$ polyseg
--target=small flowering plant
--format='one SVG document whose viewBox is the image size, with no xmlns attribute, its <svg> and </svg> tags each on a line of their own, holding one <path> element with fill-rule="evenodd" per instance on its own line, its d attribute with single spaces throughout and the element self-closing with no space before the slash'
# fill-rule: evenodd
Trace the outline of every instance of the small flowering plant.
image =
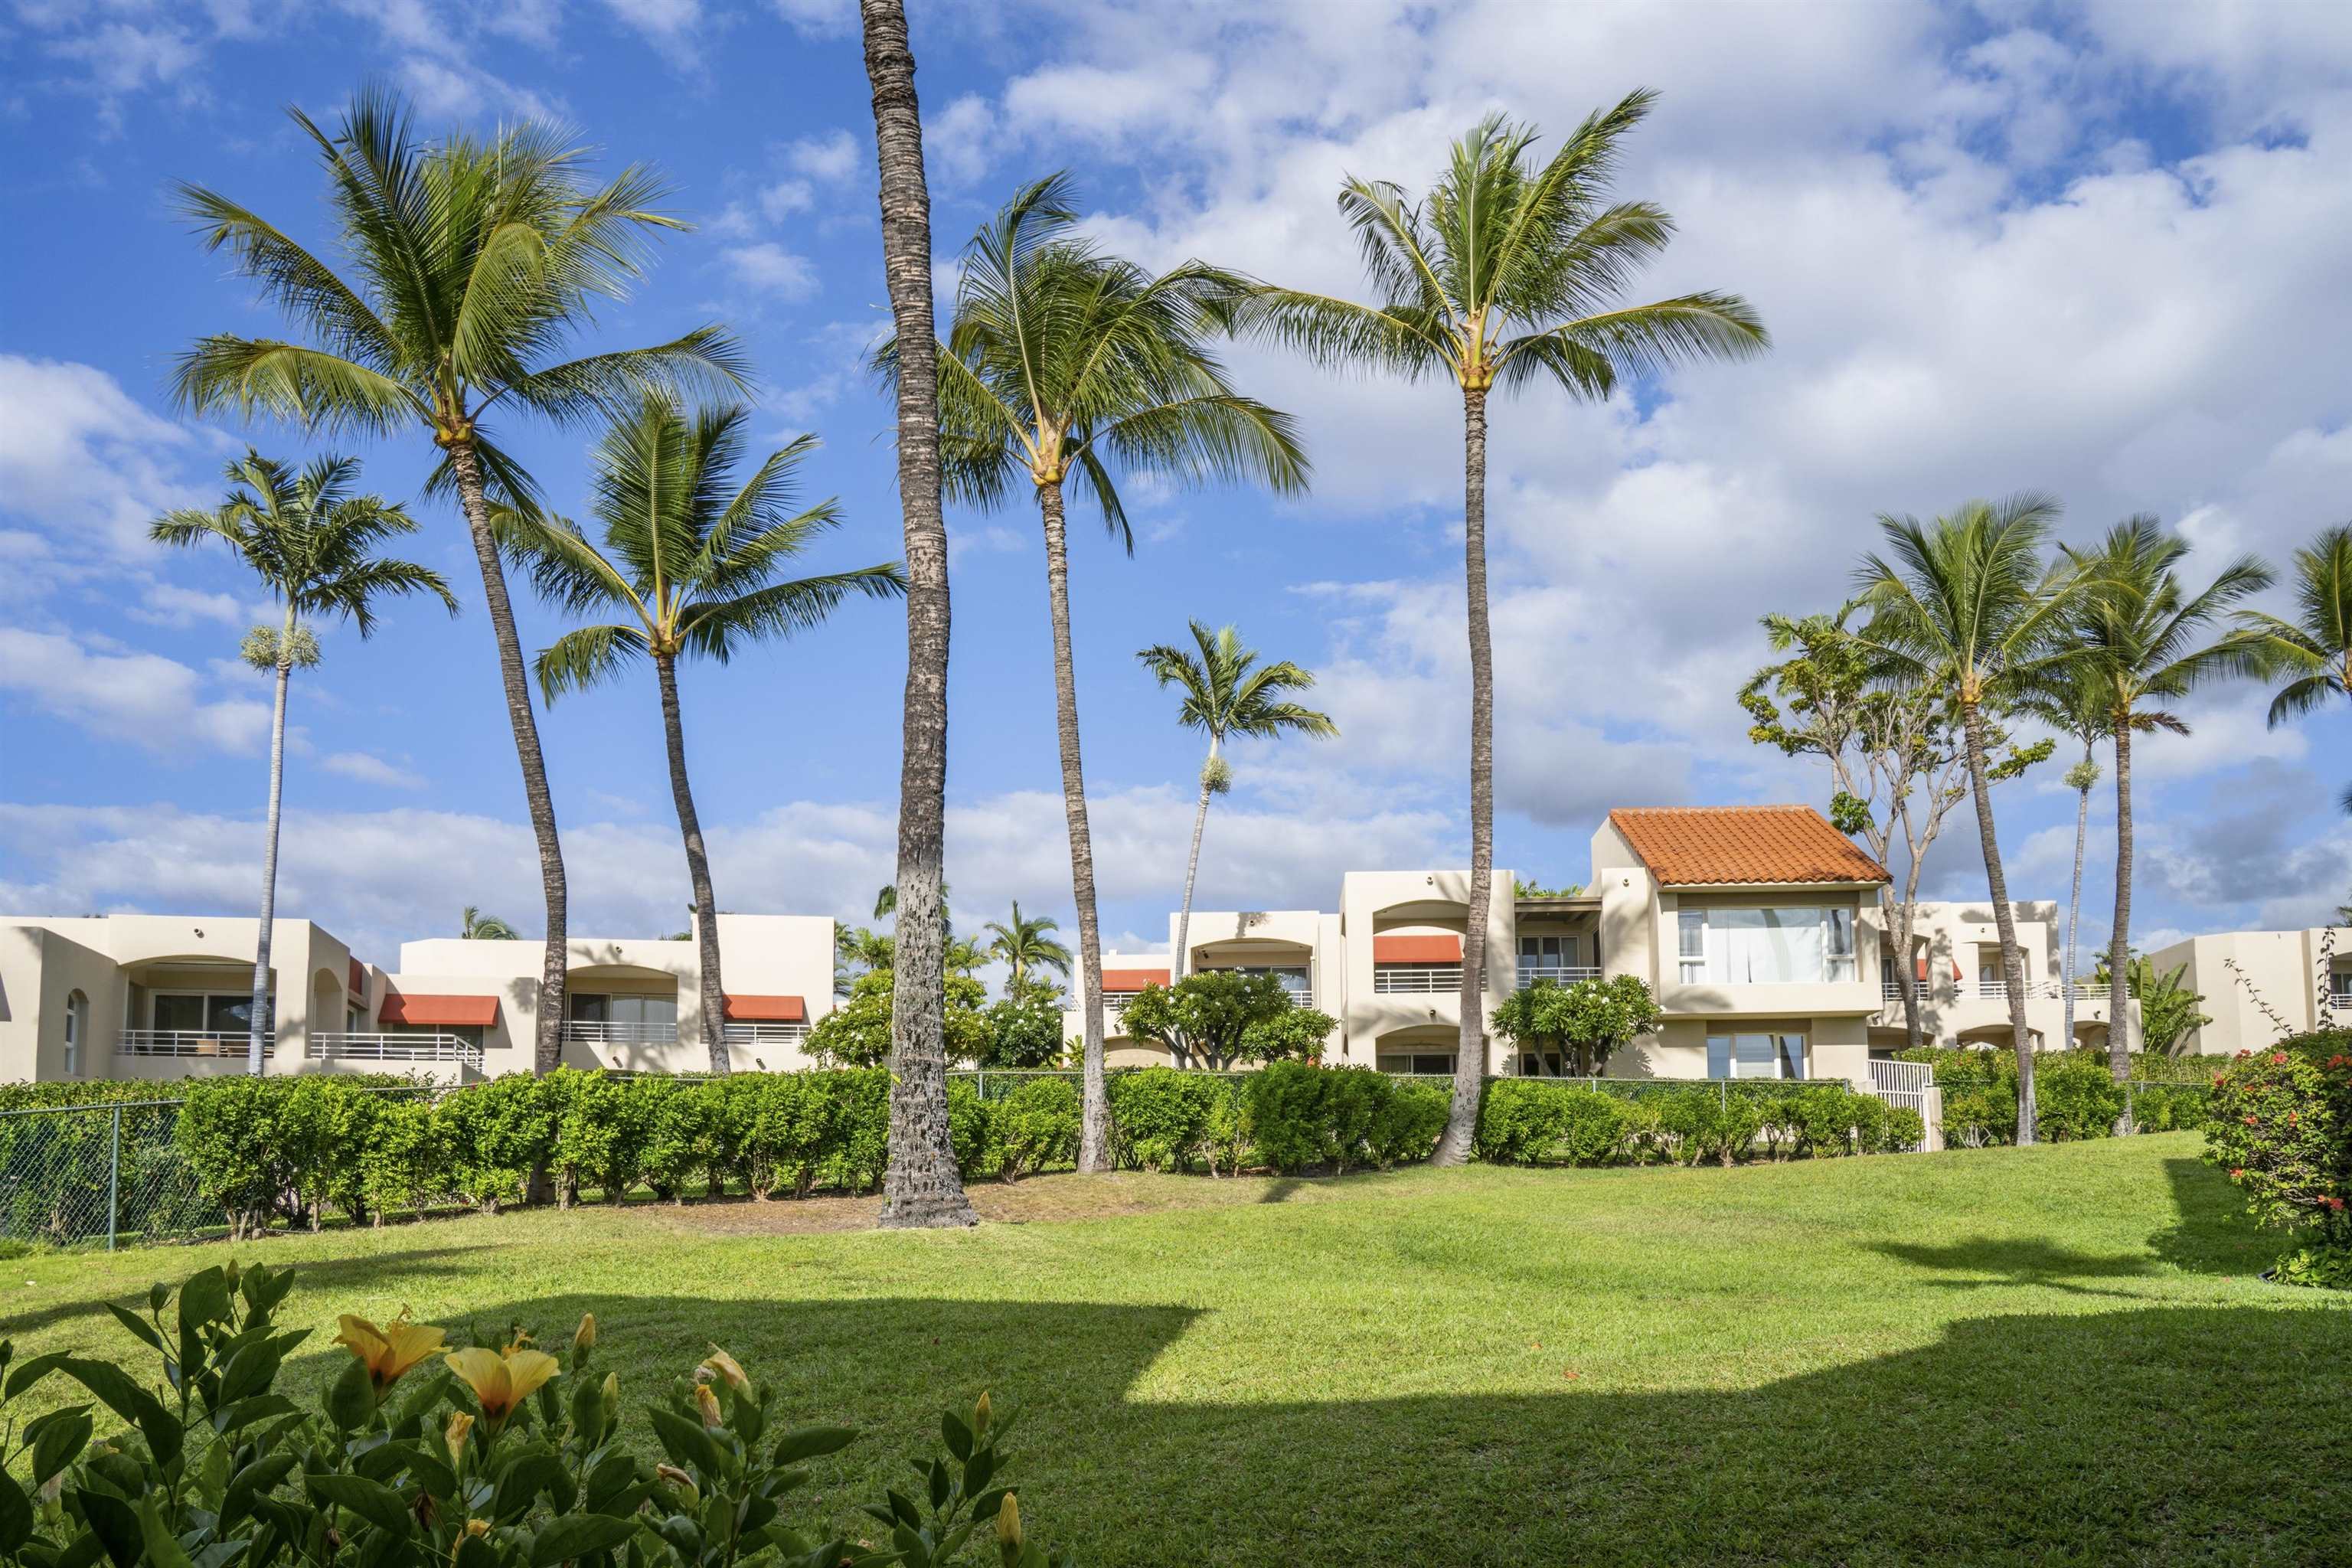
<svg viewBox="0 0 2352 1568">
<path fill-rule="evenodd" d="M 2224 1169 L 2247 1197 L 2248 1210 L 2261 1226 L 2305 1232 L 2321 1252 L 2352 1251 L 2352 1043 L 2334 1034 L 2287 1040 L 2266 1049 L 2241 1052 L 2214 1079 L 2207 1131 L 2207 1159 Z"/>
<path fill-rule="evenodd" d="M 1066 1568 L 1025 1541 L 984 1394 L 970 1421 L 950 1413 L 941 1423 L 950 1459 L 916 1463 L 928 1482 L 927 1507 L 891 1489 L 870 1511 L 889 1532 L 886 1542 L 820 1539 L 786 1521 L 783 1500 L 810 1479 L 807 1462 L 844 1449 L 856 1435 L 844 1426 L 784 1426 L 774 1395 L 718 1346 L 649 1413 L 663 1461 L 622 1438 L 619 1378 L 595 1372 L 596 1321 L 584 1316 L 562 1355 L 538 1347 L 519 1329 L 502 1345 L 449 1348 L 439 1327 L 343 1316 L 334 1342 L 350 1355 L 314 1412 L 275 1389 L 280 1364 L 310 1334 L 278 1328 L 272 1315 L 293 1283 L 290 1271 L 229 1266 L 151 1290 L 143 1310 L 110 1309 L 155 1358 L 147 1373 L 62 1352 L 16 1361 L 13 1344 L 0 1341 L 0 1563 L 31 1568 L 934 1568 L 991 1546 L 1002 1568 Z M 20 1422 L 9 1406 L 53 1374 L 90 1396 Z"/>
</svg>

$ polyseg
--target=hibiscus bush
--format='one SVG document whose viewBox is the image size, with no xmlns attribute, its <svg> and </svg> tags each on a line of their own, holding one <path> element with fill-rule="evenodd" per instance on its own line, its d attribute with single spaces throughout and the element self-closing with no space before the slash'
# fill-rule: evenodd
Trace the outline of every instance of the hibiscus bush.
<svg viewBox="0 0 2352 1568">
<path fill-rule="evenodd" d="M 2208 1111 L 2206 1159 L 2222 1168 L 2246 1197 L 2248 1212 L 2258 1225 L 2303 1234 L 2309 1243 L 2282 1276 L 2315 1283 L 2352 1284 L 2352 1031 L 2324 1031 L 2288 1038 L 2263 1051 L 2241 1051 L 2213 1079 Z"/>
<path fill-rule="evenodd" d="M 274 1568 L 336 1562 L 383 1568 L 927 1568 L 990 1554 L 1004 1568 L 1053 1568 L 1061 1563 L 1026 1538 L 1002 1447 L 1008 1423 L 993 1418 L 987 1397 L 940 1418 L 944 1452 L 915 1459 L 919 1486 L 886 1489 L 863 1510 L 871 1521 L 854 1540 L 788 1513 L 789 1495 L 811 1479 L 810 1465 L 856 1439 L 845 1426 L 789 1423 L 777 1395 L 719 1347 L 646 1408 L 659 1455 L 642 1452 L 621 1434 L 624 1393 L 616 1374 L 595 1372 L 596 1322 L 584 1317 L 561 1356 L 519 1334 L 507 1345 L 450 1348 L 440 1327 L 344 1316 L 335 1342 L 351 1358 L 313 1409 L 276 1389 L 282 1363 L 310 1337 L 274 1320 L 294 1279 L 290 1271 L 229 1266 L 201 1270 L 174 1291 L 158 1283 L 137 1310 L 110 1308 L 142 1348 L 130 1364 L 58 1352 L 16 1362 L 12 1343 L 0 1342 L 0 1558 L 36 1568 Z M 82 1398 L 23 1420 L 14 1408 L 47 1379 L 73 1384 Z"/>
</svg>

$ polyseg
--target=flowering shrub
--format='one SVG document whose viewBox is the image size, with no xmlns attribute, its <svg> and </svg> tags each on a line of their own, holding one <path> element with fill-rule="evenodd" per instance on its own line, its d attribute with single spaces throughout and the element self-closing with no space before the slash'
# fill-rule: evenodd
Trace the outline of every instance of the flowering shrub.
<svg viewBox="0 0 2352 1568">
<path fill-rule="evenodd" d="M 351 1357 L 312 1412 L 274 1389 L 283 1359 L 310 1336 L 272 1321 L 294 1279 L 290 1271 L 228 1266 L 192 1275 L 176 1294 L 158 1283 L 137 1312 L 115 1306 L 117 1320 L 145 1346 L 152 1371 L 58 1352 L 14 1363 L 14 1345 L 0 1341 L 0 1558 L 45 1568 L 111 1563 L 113 1568 L 289 1568 L 328 1562 L 479 1568 L 831 1568 L 892 1563 L 925 1568 L 959 1560 L 974 1539 L 992 1544 L 1002 1568 L 1057 1568 L 1025 1533 L 1000 1446 L 1005 1431 L 983 1394 L 971 1411 L 941 1416 L 944 1454 L 913 1461 L 924 1483 L 913 1497 L 891 1488 L 864 1510 L 877 1521 L 876 1541 L 825 1540 L 785 1518 L 784 1498 L 812 1476 L 806 1465 L 854 1442 L 853 1429 L 831 1425 L 785 1426 L 776 1394 L 718 1347 L 648 1411 L 662 1458 L 637 1454 L 620 1436 L 621 1384 L 593 1370 L 597 1324 L 586 1316 L 561 1356 L 519 1334 L 508 1345 L 449 1348 L 440 1327 L 342 1316 L 335 1341 Z M 126 1426 L 100 1439 L 89 1401 L 19 1422 L 7 1407 L 50 1376 L 72 1381 Z"/>
<path fill-rule="evenodd" d="M 2328 1257 L 2352 1261 L 2352 1034 L 2328 1031 L 2289 1038 L 2270 1048 L 2241 1052 L 2214 1078 L 2209 1108 L 2207 1160 L 2221 1167 L 2246 1196 L 2248 1211 L 2259 1226 L 2308 1233 L 2320 1256 L 2305 1258 L 2293 1272 L 2315 1282 L 2328 1276 L 2342 1279 L 2352 1268 Z"/>
</svg>

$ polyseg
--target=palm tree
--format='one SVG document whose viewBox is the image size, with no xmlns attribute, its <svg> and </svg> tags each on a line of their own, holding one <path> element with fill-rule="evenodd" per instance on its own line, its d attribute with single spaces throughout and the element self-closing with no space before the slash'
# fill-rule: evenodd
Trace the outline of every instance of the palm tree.
<svg viewBox="0 0 2352 1568">
<path fill-rule="evenodd" d="M 266 413 L 326 429 L 429 434 L 442 458 L 428 489 L 455 491 L 478 562 L 541 867 L 547 914 L 534 1067 L 545 1073 L 560 1063 L 566 959 L 567 888 L 554 811 L 491 518 L 492 496 L 526 503 L 534 492 L 532 479 L 493 437 L 488 421 L 508 408 L 564 424 L 634 402 L 647 387 L 682 384 L 735 389 L 743 380 L 735 343 L 719 327 L 702 326 L 667 344 L 557 359 L 586 324 L 595 298 L 618 298 L 642 272 L 646 242 L 656 231 L 686 226 L 651 209 L 661 189 L 650 172 L 631 166 L 600 187 L 587 180 L 584 153 L 545 124 L 512 124 L 483 141 L 457 132 L 429 148 L 414 139 L 405 105 L 395 93 L 370 87 L 357 94 L 331 135 L 299 109 L 288 111 L 315 146 L 330 181 L 330 205 L 352 269 L 349 280 L 261 216 L 209 189 L 180 185 L 181 205 L 210 251 L 225 249 L 308 342 L 217 334 L 202 338 L 178 359 L 173 386 L 180 405 L 196 412 Z"/>
<path fill-rule="evenodd" d="M 1648 114 L 1654 94 L 1636 90 L 1612 109 L 1589 116 L 1542 166 L 1528 158 L 1537 130 L 1490 116 L 1454 144 L 1449 168 L 1422 204 L 1411 204 L 1395 183 L 1348 178 L 1338 199 L 1381 302 L 1374 307 L 1298 290 L 1269 289 L 1257 295 L 1257 320 L 1272 333 L 1327 364 L 1453 378 L 1462 395 L 1465 446 L 1465 557 L 1470 679 L 1471 871 L 1453 1110 L 1432 1160 L 1444 1165 L 1466 1161 L 1475 1127 L 1486 1054 L 1480 986 L 1493 862 L 1493 679 L 1488 613 L 1485 489 L 1487 399 L 1497 384 L 1508 392 L 1548 377 L 1575 400 L 1596 401 L 1612 396 L 1623 378 L 1647 376 L 1684 360 L 1745 357 L 1769 346 L 1757 314 L 1738 296 L 1703 291 L 1632 306 L 1615 302 L 1636 270 L 1667 246 L 1675 226 L 1670 216 L 1650 202 L 1604 203 L 1624 139 Z"/>
<path fill-rule="evenodd" d="M 476 906 L 467 905 L 462 910 L 460 938 L 466 940 L 521 940 L 521 934 L 509 922 L 497 916 L 481 914 Z"/>
<path fill-rule="evenodd" d="M 1228 328 L 1244 287 L 1238 277 L 1191 261 L 1158 276 L 1100 251 L 1076 233 L 1069 179 L 1059 174 L 1025 187 L 966 247 L 953 320 L 938 364 L 950 491 L 984 507 L 1004 501 L 1020 476 L 1031 483 L 1044 530 L 1055 667 L 1058 736 L 1084 988 L 1083 1108 L 1078 1169 L 1097 1172 L 1108 1161 L 1108 1114 L 1103 1071 L 1100 951 L 1091 837 L 1085 795 L 1068 612 L 1064 489 L 1075 473 L 1094 499 L 1111 534 L 1132 551 L 1132 534 L 1112 477 L 1112 466 L 1176 482 L 1255 479 L 1283 493 L 1303 489 L 1307 469 L 1288 416 L 1234 392 L 1207 340 Z M 903 333 L 878 358 L 885 373 L 916 374 L 898 362 Z"/>
<path fill-rule="evenodd" d="M 1258 653 L 1242 646 L 1236 628 L 1229 625 L 1213 633 L 1197 620 L 1188 623 L 1198 654 L 1167 644 L 1141 649 L 1137 656 L 1163 689 L 1172 684 L 1183 690 L 1179 723 L 1208 735 L 1208 752 L 1200 773 L 1200 787 L 1172 963 L 1171 979 L 1181 979 L 1189 960 L 1189 919 L 1205 819 L 1212 795 L 1230 789 L 1231 771 L 1221 752 L 1228 734 L 1271 738 L 1289 731 L 1322 738 L 1337 735 L 1337 726 L 1328 715 L 1286 700 L 1283 694 L 1313 687 L 1313 674 L 1287 660 L 1253 669 Z"/>
<path fill-rule="evenodd" d="M 883 261 L 903 374 L 896 388 L 897 471 L 908 579 L 908 669 L 904 693 L 898 856 L 894 886 L 905 895 L 896 931 L 910 959 L 902 984 L 894 984 L 891 1105 L 883 1226 L 972 1226 L 978 1221 L 962 1186 L 950 1138 L 946 1089 L 946 988 L 943 964 L 932 961 L 945 945 L 942 875 L 950 607 L 943 512 L 930 227 L 919 100 L 902 0 L 860 0 L 861 27 L 876 128 Z"/>
<path fill-rule="evenodd" d="M 1017 1001 L 1025 994 L 1031 968 L 1053 970 L 1068 980 L 1073 961 L 1067 946 L 1046 933 L 1058 930 L 1057 922 L 1050 916 L 1024 917 L 1015 900 L 1008 921 L 991 921 L 982 929 L 992 937 L 985 951 L 989 957 L 1005 962 L 1010 971 L 1006 991 L 1007 998 Z"/>
<path fill-rule="evenodd" d="M 374 629 L 373 601 L 378 595 L 425 592 L 437 595 L 454 616 L 459 609 L 443 577 L 423 565 L 372 553 L 388 537 L 415 531 L 417 526 L 401 508 L 376 496 L 349 493 L 361 464 L 352 458 L 320 458 L 298 473 L 251 450 L 225 469 L 232 489 L 214 510 L 175 509 L 152 521 L 150 537 L 160 542 L 185 546 L 215 539 L 236 552 L 284 609 L 280 627 L 254 627 L 239 650 L 246 663 L 276 673 L 259 924 L 248 1023 L 248 1072 L 262 1074 L 265 1034 L 271 1028 L 269 980 L 280 826 L 286 720 L 291 670 L 319 663 L 319 645 L 304 620 L 333 616 L 351 620 L 363 639 Z"/>
<path fill-rule="evenodd" d="M 656 392 L 611 426 L 593 451 L 593 509 L 604 540 L 600 550 L 573 521 L 527 509 L 500 509 L 497 518 L 503 544 L 531 563 L 539 591 L 574 616 L 617 616 L 618 620 L 572 629 L 539 655 L 533 668 L 551 707 L 563 693 L 602 683 L 639 656 L 650 660 L 657 684 L 673 796 L 685 847 L 698 940 L 701 1030 L 713 1074 L 729 1072 L 716 905 L 709 861 L 688 774 L 677 672 L 681 656 L 727 662 L 746 645 L 815 627 L 852 592 L 882 598 L 904 594 L 904 580 L 895 563 L 780 582 L 779 571 L 841 520 L 835 500 L 795 510 L 796 472 L 816 440 L 805 435 L 769 456 L 737 487 L 731 477 L 744 452 L 749 409 L 739 405 L 687 414 L 674 399 Z"/>
<path fill-rule="evenodd" d="M 2063 776 L 2063 783 L 2077 794 L 2077 817 L 2070 898 L 2061 979 L 2064 1040 L 2070 1049 L 2075 1043 L 2077 936 L 2087 835 L 2087 815 L 2090 794 L 2104 775 L 2095 756 L 2096 746 L 2108 737 L 2107 702 L 2098 681 L 2084 666 L 2074 664 L 2053 670 L 2049 684 L 2021 701 L 2020 710 L 2040 720 L 2057 733 L 2082 743 L 2082 756 Z"/>
<path fill-rule="evenodd" d="M 1871 618 L 1858 635 L 1866 647 L 1885 661 L 1889 677 L 1943 692 L 1960 712 L 1967 765 L 2001 955 L 2018 1073 L 2019 1142 L 2031 1143 L 2036 1137 L 2032 1047 L 2026 1021 L 2023 972 L 1990 799 L 1987 710 L 2005 711 L 2049 688 L 2073 655 L 2055 646 L 2081 584 L 2076 577 L 2044 572 L 2041 552 L 2060 507 L 2051 498 L 2027 492 L 2000 502 L 1972 500 L 1930 525 L 1883 514 L 1878 521 L 1890 558 L 1868 553 L 1855 574 L 1860 600 Z"/>
<path fill-rule="evenodd" d="M 2293 676 L 2274 695 L 2266 718 L 2270 728 L 2318 708 L 2336 698 L 2352 698 L 2352 523 L 2330 527 L 2294 557 L 2297 607 L 2293 622 L 2258 612 L 2242 612 L 2241 622 L 2263 633 L 2262 653 L 2271 671 Z M 2352 788 L 2347 788 L 2338 803 L 2352 815 Z"/>
<path fill-rule="evenodd" d="M 2114 749 L 2117 817 L 2115 916 L 2110 936 L 2109 1062 L 2116 1083 L 2130 1078 L 2127 962 L 2134 843 L 2131 786 L 2133 733 L 2167 730 L 2185 735 L 2189 728 L 2177 714 L 2150 704 L 2179 697 L 2216 678 L 2263 673 L 2268 633 L 2231 615 L 2238 603 L 2272 585 L 2275 574 L 2252 554 L 2235 558 L 2201 591 L 2190 595 L 2183 587 L 2176 568 L 2190 546 L 2145 513 L 2114 525 L 2096 550 L 2064 552 L 2086 584 L 2070 618 L 2083 677 L 2102 700 Z M 2127 1112 L 2118 1131 L 2130 1131 Z"/>
</svg>

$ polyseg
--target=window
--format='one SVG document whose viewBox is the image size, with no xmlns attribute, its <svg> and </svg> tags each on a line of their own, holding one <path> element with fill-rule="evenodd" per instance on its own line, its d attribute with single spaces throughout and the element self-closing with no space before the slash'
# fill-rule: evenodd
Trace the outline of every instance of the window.
<svg viewBox="0 0 2352 1568">
<path fill-rule="evenodd" d="M 1570 935 L 1521 936 L 1517 941 L 1518 983 L 1523 989 L 1540 976 L 1561 980 L 1560 970 L 1579 966 L 1577 937 Z"/>
<path fill-rule="evenodd" d="M 1720 908 L 1678 911 L 1680 973 L 1685 983 L 1705 982 L 1718 984 L 1791 984 L 1853 981 L 1857 975 L 1853 909 L 1846 907 L 1797 906 L 1756 908 Z"/>
<path fill-rule="evenodd" d="M 237 1037 L 251 1033 L 251 1002 L 250 994 L 158 994 L 153 997 L 152 1027 L 156 1030 Z M 268 1029 L 269 1022 L 266 1016 L 262 1027 Z"/>
<path fill-rule="evenodd" d="M 1806 1037 L 1802 1035 L 1757 1033 L 1710 1036 L 1707 1042 L 1708 1078 L 1713 1079 L 1805 1079 Z"/>
<path fill-rule="evenodd" d="M 1229 972 L 1241 975 L 1272 974 L 1295 1001 L 1306 1005 L 1312 999 L 1308 968 L 1303 965 L 1286 966 L 1236 965 Z"/>
<path fill-rule="evenodd" d="M 1678 913 L 1680 978 L 1684 983 L 1701 983 L 1706 979 L 1707 919 L 1703 910 L 1685 910 Z"/>
<path fill-rule="evenodd" d="M 1382 1056 L 1378 1058 L 1379 1070 L 1385 1073 L 1438 1076 L 1451 1075 L 1454 1069 L 1454 1057 L 1451 1054 L 1416 1054 L 1408 1056 Z"/>
<path fill-rule="evenodd" d="M 77 989 L 68 994 L 64 1019 L 64 1051 L 63 1070 L 67 1077 L 79 1076 L 83 1044 L 88 1029 L 88 998 Z"/>
</svg>

